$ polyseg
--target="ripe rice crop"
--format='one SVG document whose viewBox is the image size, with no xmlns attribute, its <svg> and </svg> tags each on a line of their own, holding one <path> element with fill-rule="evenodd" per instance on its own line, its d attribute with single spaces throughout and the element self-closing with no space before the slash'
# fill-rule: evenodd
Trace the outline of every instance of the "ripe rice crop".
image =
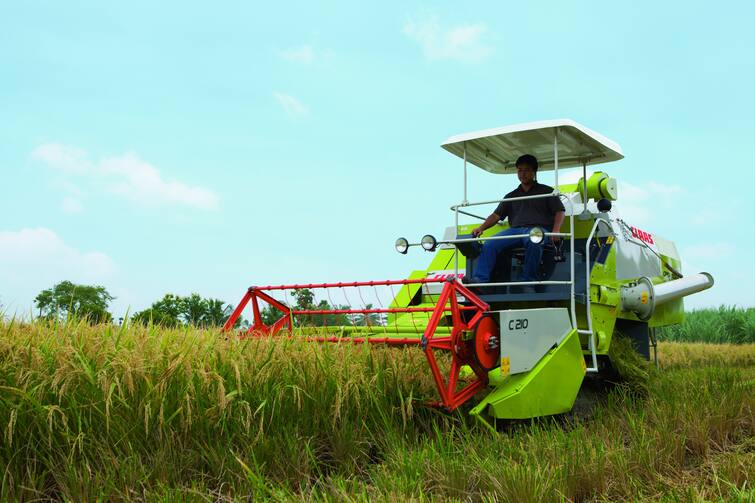
<svg viewBox="0 0 755 503">
<path fill-rule="evenodd" d="M 620 386 L 612 390 L 588 418 L 562 417 L 499 426 L 499 433 L 490 433 L 461 411 L 448 415 L 423 405 L 437 396 L 423 353 L 417 348 L 395 349 L 350 345 L 316 345 L 283 338 L 242 340 L 210 330 L 36 322 L 30 324 L 2 321 L 0 327 L 0 466 L 4 467 L 0 491 L 1 500 L 190 500 L 291 499 L 366 500 L 444 499 L 517 501 L 750 498 L 755 466 L 753 399 L 755 344 L 715 345 L 660 343 L 660 371 L 651 370 L 648 393 L 639 396 Z"/>
</svg>

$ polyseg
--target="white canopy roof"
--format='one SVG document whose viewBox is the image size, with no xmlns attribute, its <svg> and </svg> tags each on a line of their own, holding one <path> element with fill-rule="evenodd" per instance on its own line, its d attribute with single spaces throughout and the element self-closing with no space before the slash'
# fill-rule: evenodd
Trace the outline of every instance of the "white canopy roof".
<svg viewBox="0 0 755 503">
<path fill-rule="evenodd" d="M 569 119 L 555 119 L 514 125 L 463 134 L 451 137 L 442 144 L 443 148 L 463 159 L 466 144 L 466 157 L 468 162 L 493 173 L 516 173 L 515 160 L 523 154 L 533 154 L 539 161 L 539 170 L 554 170 L 554 134 L 558 129 L 558 168 L 581 166 L 584 161 L 590 165 L 618 160 L 624 157 L 620 146 L 615 142 Z"/>
</svg>

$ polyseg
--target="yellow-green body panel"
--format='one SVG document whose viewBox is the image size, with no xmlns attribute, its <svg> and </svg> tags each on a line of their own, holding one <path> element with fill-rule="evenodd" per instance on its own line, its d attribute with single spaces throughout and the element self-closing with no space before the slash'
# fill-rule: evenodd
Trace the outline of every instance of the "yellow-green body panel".
<svg viewBox="0 0 755 503">
<path fill-rule="evenodd" d="M 487 413 L 497 418 L 517 419 L 562 413 L 570 410 L 585 374 L 585 361 L 591 354 L 588 336 L 579 334 L 575 328 L 557 347 L 552 349 L 528 372 L 511 376 L 502 376 L 500 366 L 489 373 L 491 391 L 470 413 L 475 414 Z M 597 241 L 599 246 L 611 246 L 603 263 L 595 261 L 590 270 L 590 313 L 597 355 L 607 355 L 619 320 L 640 321 L 635 314 L 621 310 L 620 289 L 637 278 L 617 279 L 617 245 L 605 238 Z M 466 270 L 466 258 L 453 248 L 439 248 L 427 269 L 411 272 L 410 278 L 426 278 L 433 272 L 452 273 L 456 266 L 462 275 Z M 422 306 L 434 307 L 438 296 L 428 293 L 428 288 L 418 284 L 403 286 L 390 307 Z M 421 333 L 429 319 L 431 313 L 415 313 L 389 316 L 388 323 L 397 334 Z M 679 299 L 659 306 L 647 322 L 650 328 L 679 323 L 683 320 L 683 300 Z M 498 302 L 491 310 L 521 309 L 545 307 L 561 307 L 570 309 L 571 302 L 567 300 L 541 302 L 535 301 L 524 302 Z M 581 202 L 574 207 L 574 240 L 586 240 L 595 222 L 594 218 L 581 219 L 576 216 L 581 210 Z M 588 327 L 587 306 L 583 298 L 575 303 L 576 318 L 574 326 L 584 330 Z M 587 180 L 588 198 L 597 198 L 600 192 L 598 184 L 608 176 L 599 171 Z M 656 284 L 674 279 L 671 269 L 662 266 L 660 275 L 649 279 Z M 575 184 L 558 186 L 562 193 L 583 192 L 583 183 L 581 179 Z M 660 254 L 661 260 L 676 270 L 682 269 L 678 258 Z M 492 236 L 509 227 L 499 223 L 486 230 L 482 237 Z M 456 235 L 469 234 L 479 223 L 458 225 Z M 571 219 L 567 217 L 560 230 L 565 233 L 571 232 Z M 446 330 L 446 320 L 442 320 L 440 330 Z"/>
<path fill-rule="evenodd" d="M 494 417 L 504 419 L 522 419 L 568 412 L 572 408 L 585 374 L 585 365 L 577 332 L 573 330 L 559 345 L 546 353 L 534 368 L 528 372 L 509 376 L 502 376 L 500 368 L 490 372 L 490 383 L 496 388 L 469 412 L 475 415 L 485 412 Z"/>
</svg>

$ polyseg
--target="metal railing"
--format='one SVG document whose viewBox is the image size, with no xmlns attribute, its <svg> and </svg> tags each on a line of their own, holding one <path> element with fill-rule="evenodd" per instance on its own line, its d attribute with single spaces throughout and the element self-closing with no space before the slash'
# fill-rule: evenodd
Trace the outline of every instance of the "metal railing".
<svg viewBox="0 0 755 503">
<path fill-rule="evenodd" d="M 552 193 L 504 199 L 508 202 L 513 202 L 527 200 L 542 199 L 550 197 L 557 197 L 566 201 L 569 206 L 569 217 L 570 233 L 564 233 L 545 232 L 544 236 L 551 237 L 555 236 L 562 237 L 568 237 L 570 241 L 570 281 L 537 281 L 515 282 L 483 283 L 475 283 L 466 285 L 471 287 L 490 286 L 506 286 L 545 285 L 554 284 L 570 286 L 570 309 L 572 324 L 572 328 L 577 328 L 575 293 L 574 235 L 574 205 L 571 199 L 566 195 L 555 189 Z M 505 236 L 495 236 L 446 240 L 438 243 L 456 244 L 454 243 L 474 242 L 509 239 L 520 239 L 528 236 L 528 234 L 518 234 Z M 499 203 L 505 200 L 490 200 L 479 202 L 466 202 L 450 207 L 455 215 L 455 222 L 454 227 L 458 234 L 460 208 L 465 207 Z M 459 253 L 458 248 L 454 254 L 454 272 L 457 277 L 459 273 Z M 470 216 L 468 212 L 463 213 Z M 479 218 L 477 215 L 470 215 Z"/>
<path fill-rule="evenodd" d="M 518 281 L 479 283 L 468 283 L 468 287 L 518 286 L 535 285 L 570 285 L 570 312 L 572 323 L 572 328 L 577 330 L 578 334 L 588 336 L 588 347 L 591 356 L 592 366 L 587 368 L 588 372 L 598 372 L 596 344 L 591 312 L 591 271 L 590 262 L 591 258 L 590 245 L 597 229 L 602 224 L 607 227 L 611 235 L 616 236 L 610 223 L 602 218 L 596 218 L 585 244 L 585 297 L 587 329 L 580 329 L 577 322 L 576 309 L 575 274 L 574 213 L 575 205 L 569 197 L 555 189 L 552 193 L 546 194 L 505 199 L 506 202 L 537 199 L 557 196 L 569 204 L 569 226 L 570 232 L 546 232 L 543 236 L 552 237 L 566 237 L 570 239 L 569 265 L 570 277 L 569 281 Z M 484 220 L 482 217 L 460 210 L 461 207 L 476 206 L 503 202 L 503 200 L 494 200 L 471 203 L 467 202 L 450 207 L 455 214 L 455 228 L 458 234 L 459 224 L 459 214 L 475 217 Z M 530 236 L 527 234 L 518 234 L 514 235 L 455 239 L 443 241 L 443 243 L 451 244 L 509 239 L 520 239 Z M 458 253 L 458 248 L 454 255 L 455 262 L 454 273 L 458 276 L 459 272 Z"/>
<path fill-rule="evenodd" d="M 585 252 L 586 262 L 585 283 L 586 295 L 585 293 L 586 316 L 588 326 L 587 330 L 582 330 L 578 329 L 578 333 L 584 335 L 588 335 L 588 347 L 591 353 L 592 366 L 585 369 L 590 372 L 598 372 L 595 335 L 593 329 L 591 310 L 591 289 L 590 244 L 596 231 L 601 223 L 607 226 L 611 235 L 614 236 L 613 228 L 607 221 L 601 218 L 597 218 L 594 223 L 587 239 Z"/>
<path fill-rule="evenodd" d="M 236 333 L 244 337 L 271 337 L 280 333 L 289 338 L 294 337 L 295 318 L 300 316 L 399 313 L 427 313 L 431 316 L 421 332 L 421 337 L 405 337 L 398 329 L 395 336 L 377 337 L 367 333 L 360 337 L 301 333 L 301 339 L 308 342 L 329 343 L 376 344 L 392 346 L 418 346 L 425 353 L 440 399 L 436 404 L 448 411 L 456 409 L 488 384 L 488 370 L 477 360 L 478 351 L 466 335 L 476 327 L 490 307 L 473 292 L 453 278 L 418 278 L 413 279 L 376 281 L 253 286 L 249 287 L 223 328 L 224 332 L 233 331 L 246 305 L 251 304 L 254 316 L 252 325 Z M 333 309 L 302 309 L 290 306 L 272 297 L 270 293 L 274 291 L 313 289 L 353 288 L 398 285 L 426 285 L 432 283 L 442 284 L 443 288 L 433 307 L 411 306 L 393 308 Z M 279 312 L 279 318 L 269 325 L 264 322 L 260 308 L 260 300 Z M 436 355 L 437 351 L 449 353 L 450 365 L 440 364 Z M 473 376 L 465 376 L 466 368 L 472 369 Z M 489 347 L 479 350 L 488 353 L 494 349 Z"/>
</svg>

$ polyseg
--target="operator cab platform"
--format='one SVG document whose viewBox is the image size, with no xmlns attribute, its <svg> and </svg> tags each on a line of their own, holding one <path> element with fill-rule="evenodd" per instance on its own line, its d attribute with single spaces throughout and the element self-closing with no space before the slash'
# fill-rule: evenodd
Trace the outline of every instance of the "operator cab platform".
<svg viewBox="0 0 755 503">
<path fill-rule="evenodd" d="M 460 215 L 485 220 L 485 215 L 472 214 L 468 208 L 478 205 L 496 204 L 501 201 L 469 202 L 467 196 L 467 168 L 469 163 L 494 174 L 516 174 L 516 159 L 525 154 L 534 155 L 538 160 L 538 172 L 554 171 L 554 193 L 533 197 L 559 197 L 566 208 L 567 219 L 563 225 L 569 230 L 561 233 L 560 249 L 545 243 L 537 281 L 523 283 L 520 279 L 523 268 L 523 248 L 508 249 L 499 254 L 489 283 L 471 284 L 485 302 L 554 301 L 573 299 L 578 302 L 585 302 L 587 275 L 596 261 L 605 260 L 601 255 L 601 238 L 590 239 L 590 253 L 587 238 L 576 239 L 573 232 L 575 219 L 593 218 L 587 207 L 588 198 L 605 199 L 609 210 L 611 200 L 617 199 L 615 181 L 605 175 L 588 181 L 586 166 L 619 160 L 623 158 L 621 147 L 615 142 L 569 119 L 556 119 L 508 126 L 463 134 L 451 137 L 442 144 L 443 148 L 462 159 L 464 163 L 464 200 L 451 208 L 455 213 L 455 229 L 459 228 Z M 461 272 L 456 258 L 455 273 L 463 272 L 465 277 L 472 279 L 481 244 L 490 239 L 508 239 L 504 236 L 493 236 L 488 233 L 475 240 L 471 235 L 460 234 L 446 243 L 453 245 L 465 258 L 466 265 Z M 579 192 L 578 198 L 560 191 L 559 168 L 582 167 L 584 176 L 572 192 Z M 552 229 L 543 229 L 545 236 L 553 238 Z M 599 211 L 607 207 L 604 202 Z"/>
<path fill-rule="evenodd" d="M 572 291 L 568 284 L 536 284 L 526 289 L 521 285 L 507 285 L 487 286 L 480 284 L 475 290 L 481 300 L 490 303 L 528 301 L 554 301 L 569 300 Z M 545 245 L 538 272 L 538 280 L 543 281 L 551 281 L 568 282 L 570 278 L 570 263 L 567 259 L 570 252 L 571 241 L 562 241 L 559 247 L 549 243 Z M 505 250 L 499 254 L 491 276 L 491 283 L 508 283 L 517 282 L 523 270 L 525 249 L 520 247 Z M 585 286 L 586 256 L 584 250 L 586 239 L 575 239 L 575 296 L 578 303 L 585 303 Z M 474 277 L 476 260 L 480 252 L 480 246 L 473 243 L 458 243 L 457 248 L 466 258 L 464 277 L 469 278 Z M 605 262 L 608 249 L 605 245 L 605 239 L 600 239 L 591 245 L 590 268 L 597 262 L 601 263 Z M 471 238 L 471 235 L 458 235 L 460 239 Z"/>
</svg>

